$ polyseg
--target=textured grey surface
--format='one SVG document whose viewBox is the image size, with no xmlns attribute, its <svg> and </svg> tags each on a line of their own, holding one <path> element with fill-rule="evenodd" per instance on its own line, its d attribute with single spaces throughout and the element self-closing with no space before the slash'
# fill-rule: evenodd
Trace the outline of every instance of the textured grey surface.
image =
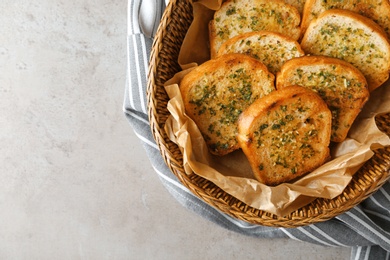
<svg viewBox="0 0 390 260">
<path fill-rule="evenodd" d="M 1 31 L 0 38 L 0 175 L 0 259 L 271 259 L 339 259 L 348 259 L 351 251 L 347 248 L 329 248 L 286 239 L 266 240 L 242 236 L 223 229 L 183 208 L 164 189 L 150 165 L 140 142 L 130 127 L 122 112 L 122 106 L 126 73 L 126 1 L 97 0 L 42 1 L 2 0 L 0 4 L 1 13 L 0 20 Z"/>
</svg>

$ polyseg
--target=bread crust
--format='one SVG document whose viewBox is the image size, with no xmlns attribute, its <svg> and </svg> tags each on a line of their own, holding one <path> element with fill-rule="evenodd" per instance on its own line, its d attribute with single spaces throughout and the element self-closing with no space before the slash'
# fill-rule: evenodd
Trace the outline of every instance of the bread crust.
<svg viewBox="0 0 390 260">
<path fill-rule="evenodd" d="M 206 62 L 194 69 L 184 77 L 180 84 L 180 88 L 187 115 L 194 120 L 202 134 L 209 148 L 210 152 L 216 155 L 225 155 L 239 148 L 236 138 L 237 130 L 237 120 L 242 111 L 257 99 L 275 90 L 274 83 L 275 76 L 266 69 L 265 65 L 255 59 L 243 54 L 228 54 Z"/>
<path fill-rule="evenodd" d="M 291 86 L 273 92 L 257 100 L 242 113 L 238 122 L 238 141 L 250 164 L 257 180 L 267 185 L 273 186 L 293 180 L 317 168 L 329 159 L 329 149 L 331 126 L 331 113 L 324 101 L 314 92 L 299 86 Z"/>
<path fill-rule="evenodd" d="M 297 9 L 293 6 L 288 4 L 281 0 L 275 0 L 271 1 L 265 0 L 242 0 L 238 1 L 228 0 L 222 4 L 221 8 L 215 12 L 214 19 L 210 21 L 209 26 L 210 50 L 211 58 L 216 57 L 218 51 L 223 42 L 237 35 L 248 32 L 265 30 L 282 33 L 295 40 L 299 39 L 301 34 L 300 29 L 300 15 Z"/>
<path fill-rule="evenodd" d="M 217 55 L 218 56 L 229 53 L 240 53 L 245 54 L 257 59 L 266 65 L 268 69 L 271 73 L 276 74 L 287 60 L 297 57 L 305 56 L 305 54 L 298 42 L 279 33 L 264 31 L 259 31 L 257 32 L 252 32 L 241 34 L 230 39 L 223 43 L 220 48 Z"/>
<path fill-rule="evenodd" d="M 311 22 L 303 37 L 301 44 L 302 49 L 308 54 L 328 56 L 342 59 L 350 63 L 360 70 L 366 78 L 370 91 L 372 91 L 380 86 L 389 78 L 390 66 L 390 45 L 382 28 L 370 19 L 351 11 L 334 9 L 323 12 L 317 19 Z"/>
<path fill-rule="evenodd" d="M 340 142 L 344 141 L 352 124 L 369 98 L 369 92 L 366 80 L 364 76 L 357 68 L 346 62 L 340 59 L 322 56 L 307 56 L 293 59 L 285 63 L 277 76 L 276 83 L 277 90 L 292 85 L 298 85 L 305 87 L 318 93 L 328 106 L 332 113 L 332 124 L 331 141 L 336 142 Z"/>
</svg>

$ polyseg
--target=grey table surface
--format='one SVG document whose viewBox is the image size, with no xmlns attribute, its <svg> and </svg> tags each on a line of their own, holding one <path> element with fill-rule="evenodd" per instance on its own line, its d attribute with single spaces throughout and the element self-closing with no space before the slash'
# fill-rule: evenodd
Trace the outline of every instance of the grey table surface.
<svg viewBox="0 0 390 260">
<path fill-rule="evenodd" d="M 350 248 L 325 247 L 287 239 L 270 240 L 247 237 L 226 230 L 185 209 L 165 190 L 151 166 L 140 142 L 123 115 L 122 106 L 126 78 L 126 1 L 112 0 L 49 0 L 36 1 L 4 0 L 0 2 L 1 13 L 0 20 L 0 140 L 0 174 L 0 259 L 309 259 L 349 259 Z"/>
</svg>

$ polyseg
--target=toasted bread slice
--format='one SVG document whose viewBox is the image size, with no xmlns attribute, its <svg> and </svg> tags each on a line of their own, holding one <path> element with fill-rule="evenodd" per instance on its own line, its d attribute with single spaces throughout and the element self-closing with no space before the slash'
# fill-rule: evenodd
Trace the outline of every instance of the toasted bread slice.
<svg viewBox="0 0 390 260">
<path fill-rule="evenodd" d="M 353 122 L 369 98 L 369 91 L 367 86 L 367 82 L 363 74 L 356 68 L 350 64 L 340 59 L 321 56 L 305 56 L 288 61 L 282 67 L 281 71 L 277 74 L 276 85 L 277 89 L 279 89 L 293 85 L 299 85 L 312 90 L 318 93 L 328 106 L 332 113 L 332 124 L 331 141 L 336 142 L 340 142 L 344 141 Z"/>
<path fill-rule="evenodd" d="M 218 52 L 218 56 L 228 53 L 240 53 L 248 55 L 259 60 L 265 64 L 270 72 L 276 74 L 284 63 L 288 60 L 296 57 L 300 57 L 304 55 L 304 53 L 300 46 L 300 44 L 296 41 L 277 33 L 266 31 L 260 31 L 258 32 L 250 32 L 236 36 L 226 41 L 220 48 Z"/>
<path fill-rule="evenodd" d="M 388 79 L 390 68 L 390 45 L 383 30 L 375 23 L 370 19 L 348 10 L 343 10 L 336 9 L 323 12 L 319 17 L 310 24 L 303 37 L 301 45 L 306 54 L 323 55 L 342 59 L 350 63 L 359 69 L 367 79 L 369 90 L 372 91 L 381 85 Z"/>
<path fill-rule="evenodd" d="M 233 37 L 243 33 L 263 30 L 281 33 L 295 40 L 300 39 L 300 15 L 297 9 L 281 0 L 268 1 L 266 0 L 229 0 L 224 3 L 219 10 L 216 11 L 214 15 L 214 19 L 209 22 L 210 47 L 211 57 L 214 58 L 223 42 Z"/>
<path fill-rule="evenodd" d="M 238 124 L 238 141 L 250 164 L 255 177 L 261 182 L 267 185 L 273 186 L 293 180 L 313 170 L 323 164 L 329 157 L 329 149 L 331 126 L 331 113 L 326 104 L 315 92 L 299 86 L 291 86 L 273 92 L 256 101 L 241 114 Z"/>
<path fill-rule="evenodd" d="M 302 16 L 304 8 L 304 7 L 306 0 L 284 0 L 285 3 L 286 1 L 286 3 L 291 5 L 297 8 L 297 9 Z"/>
<path fill-rule="evenodd" d="M 318 0 L 307 0 L 303 10 L 301 27 L 303 32 L 304 32 L 312 20 L 316 19 L 320 14 L 327 10 L 332 9 L 344 9 L 356 12 L 366 17 L 371 19 L 383 28 L 386 33 L 388 38 L 390 39 L 390 4 L 388 0 L 376 0 L 354 1 L 326 0 L 328 1 Z"/>
<path fill-rule="evenodd" d="M 268 71 L 265 65 L 255 59 L 243 54 L 228 54 L 206 62 L 194 69 L 184 77 L 180 84 L 180 88 L 187 115 L 192 118 L 200 130 L 206 142 L 211 153 L 218 155 L 225 155 L 239 148 L 236 138 L 237 130 L 237 120 L 242 111 L 257 99 L 274 91 L 274 75 Z"/>
</svg>

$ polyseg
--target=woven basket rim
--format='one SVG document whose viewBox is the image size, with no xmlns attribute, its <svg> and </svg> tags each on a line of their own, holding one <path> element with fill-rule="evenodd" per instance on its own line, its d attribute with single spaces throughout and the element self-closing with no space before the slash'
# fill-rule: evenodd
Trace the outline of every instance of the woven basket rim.
<svg viewBox="0 0 390 260">
<path fill-rule="evenodd" d="M 328 220 L 349 210 L 361 202 L 382 186 L 390 177 L 390 147 L 376 150 L 374 156 L 354 175 L 352 180 L 342 194 L 333 199 L 324 199 L 318 198 L 311 203 L 283 217 L 279 217 L 273 214 L 256 209 L 249 206 L 228 194 L 211 182 L 195 174 L 188 175 L 184 172 L 182 155 L 177 145 L 170 141 L 165 132 L 164 125 L 169 113 L 167 107 L 168 98 L 163 86 L 166 80 L 170 79 L 180 68 L 177 63 L 177 59 L 181 44 L 192 19 L 192 5 L 190 0 L 171 0 L 166 8 L 152 46 L 148 75 L 147 98 L 148 113 L 151 131 L 162 156 L 167 166 L 180 182 L 194 194 L 208 204 L 233 217 L 254 224 L 275 227 L 298 227 Z M 377 117 L 377 125 L 390 136 L 390 113 Z"/>
</svg>

